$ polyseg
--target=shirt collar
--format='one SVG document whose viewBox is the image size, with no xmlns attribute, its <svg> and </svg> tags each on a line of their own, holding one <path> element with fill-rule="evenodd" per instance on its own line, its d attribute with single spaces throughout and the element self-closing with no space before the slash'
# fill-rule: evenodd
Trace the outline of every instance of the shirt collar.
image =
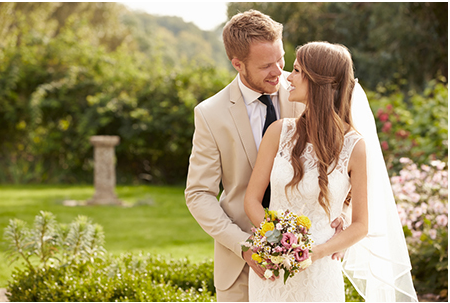
<svg viewBox="0 0 450 303">
<path fill-rule="evenodd" d="M 244 84 L 243 83 L 241 79 L 240 74 L 238 74 L 238 84 L 240 89 L 245 103 L 248 105 L 252 103 L 258 99 L 261 95 L 261 93 L 255 91 L 249 88 Z M 269 95 L 273 98 L 273 96 L 277 96 L 278 95 L 278 91 L 274 93 Z"/>
</svg>

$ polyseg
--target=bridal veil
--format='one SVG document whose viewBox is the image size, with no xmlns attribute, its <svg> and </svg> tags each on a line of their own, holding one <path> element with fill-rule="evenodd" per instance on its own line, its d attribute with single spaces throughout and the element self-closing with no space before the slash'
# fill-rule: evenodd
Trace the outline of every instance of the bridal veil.
<svg viewBox="0 0 450 303">
<path fill-rule="evenodd" d="M 411 264 L 403 231 L 398 214 L 389 178 L 378 138 L 375 121 L 365 93 L 360 85 L 356 83 L 352 98 L 352 117 L 355 128 L 364 138 L 366 146 L 367 168 L 369 225 L 368 234 L 365 238 L 347 250 L 342 263 L 343 271 L 363 298 L 367 301 L 418 301 L 411 277 Z"/>
</svg>

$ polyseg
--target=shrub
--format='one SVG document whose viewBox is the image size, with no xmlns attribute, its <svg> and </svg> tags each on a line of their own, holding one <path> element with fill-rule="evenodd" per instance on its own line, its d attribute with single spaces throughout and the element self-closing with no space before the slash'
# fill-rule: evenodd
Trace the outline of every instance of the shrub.
<svg viewBox="0 0 450 303">
<path fill-rule="evenodd" d="M 448 173 L 445 169 L 446 163 L 436 160 L 431 162 L 431 166 L 423 164 L 419 167 L 408 158 L 401 158 L 399 162 L 405 165 L 398 175 L 391 178 L 393 190 L 397 203 L 398 212 L 403 226 L 413 266 L 412 273 L 416 290 L 420 293 L 430 293 L 439 294 L 441 298 L 447 299 L 448 279 Z"/>
<path fill-rule="evenodd" d="M 187 301 L 215 301 L 214 295 L 209 289 L 208 282 L 212 282 L 212 262 L 206 262 L 199 266 L 192 265 L 184 260 L 170 263 L 160 262 L 151 255 L 139 260 L 129 254 L 99 262 L 91 269 L 83 265 L 45 269 L 41 268 L 36 271 L 22 270 L 16 270 L 13 274 L 7 288 L 9 301 L 35 301 L 60 302 L 71 301 L 86 302 L 111 301 L 164 302 Z M 200 282 L 199 277 L 206 277 L 211 272 L 209 279 Z M 174 277 L 174 281 L 165 279 Z"/>
<path fill-rule="evenodd" d="M 103 247 L 104 237 L 101 227 L 91 223 L 88 218 L 80 216 L 68 226 L 58 224 L 51 213 L 42 212 L 36 217 L 33 230 L 28 229 L 23 221 L 15 219 L 5 229 L 5 240 L 9 242 L 9 255 L 13 262 L 21 257 L 25 263 L 24 269 L 15 269 L 7 288 L 9 301 L 16 301 L 160 301 L 214 301 L 213 268 L 212 260 L 196 264 L 192 264 L 186 259 L 176 261 L 163 259 L 158 256 L 125 254 L 118 256 L 107 255 Z"/>
<path fill-rule="evenodd" d="M 420 165 L 436 159 L 444 161 L 448 158 L 448 87 L 443 78 L 430 81 L 423 93 L 410 92 L 407 96 L 396 88 L 390 89 L 391 93 L 387 96 L 384 95 L 388 89 L 380 86 L 377 93 L 368 92 L 368 97 L 375 116 L 378 132 L 386 163 L 391 174 L 398 172 L 402 166 L 398 159 L 402 157 L 408 157 Z"/>
</svg>

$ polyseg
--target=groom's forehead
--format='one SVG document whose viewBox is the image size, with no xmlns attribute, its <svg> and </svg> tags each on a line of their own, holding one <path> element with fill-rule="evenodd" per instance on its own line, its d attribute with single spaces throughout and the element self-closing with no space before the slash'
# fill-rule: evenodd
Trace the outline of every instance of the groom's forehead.
<svg viewBox="0 0 450 303">
<path fill-rule="evenodd" d="M 255 41 L 250 44 L 249 53 L 247 61 L 251 61 L 252 65 L 266 65 L 275 63 L 283 59 L 285 54 L 282 41 L 280 40 L 272 42 L 267 41 L 263 42 Z"/>
</svg>

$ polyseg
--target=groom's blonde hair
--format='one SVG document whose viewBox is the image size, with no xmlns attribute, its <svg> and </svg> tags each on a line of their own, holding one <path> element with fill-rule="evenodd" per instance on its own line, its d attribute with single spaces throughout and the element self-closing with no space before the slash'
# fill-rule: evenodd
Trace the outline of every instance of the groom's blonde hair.
<svg viewBox="0 0 450 303">
<path fill-rule="evenodd" d="M 273 42 L 282 38 L 283 25 L 275 21 L 268 16 L 256 10 L 251 10 L 237 14 L 230 19 L 226 24 L 223 30 L 223 41 L 227 55 L 231 62 L 234 57 L 245 62 L 248 56 L 251 43 L 255 41 L 264 42 Z"/>
</svg>

